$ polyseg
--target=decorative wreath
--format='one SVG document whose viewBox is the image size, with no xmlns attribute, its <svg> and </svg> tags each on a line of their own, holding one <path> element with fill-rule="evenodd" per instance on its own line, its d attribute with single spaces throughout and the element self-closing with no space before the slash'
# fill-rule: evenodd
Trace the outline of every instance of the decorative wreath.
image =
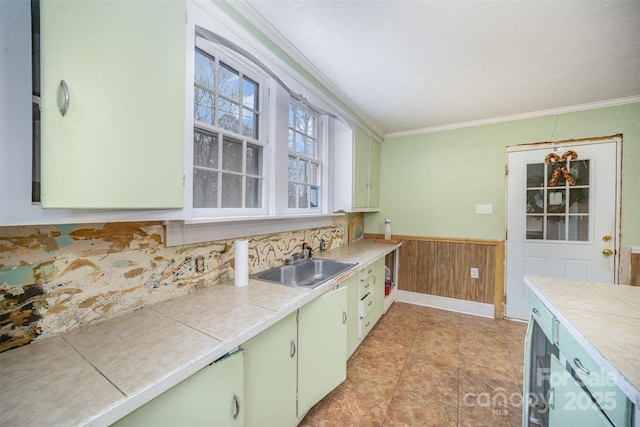
<svg viewBox="0 0 640 427">
<path fill-rule="evenodd" d="M 555 168 L 548 185 L 550 188 L 555 186 L 560 175 L 562 174 L 570 186 L 574 186 L 576 184 L 574 179 L 572 175 L 567 168 L 567 160 L 577 160 L 578 156 L 576 152 L 571 150 L 567 150 L 561 157 L 555 153 L 551 153 L 546 156 L 545 161 L 546 164 L 554 164 Z"/>
</svg>

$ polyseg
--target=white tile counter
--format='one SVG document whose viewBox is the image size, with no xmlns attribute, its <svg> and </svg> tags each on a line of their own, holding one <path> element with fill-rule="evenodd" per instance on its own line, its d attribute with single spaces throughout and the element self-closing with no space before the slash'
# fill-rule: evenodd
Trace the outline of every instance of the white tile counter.
<svg viewBox="0 0 640 427">
<path fill-rule="evenodd" d="M 551 278 L 528 276 L 524 281 L 594 360 L 608 372 L 612 373 L 618 386 L 636 406 L 640 406 L 640 287 L 606 284 Z"/>
<path fill-rule="evenodd" d="M 90 326 L 77 329 L 61 336 L 46 339 L 0 354 L 0 426 L 109 425 L 234 349 L 307 303 L 330 290 L 339 282 L 395 249 L 400 245 L 362 241 L 317 255 L 316 257 L 358 262 L 355 266 L 314 290 L 308 291 L 251 279 L 247 287 L 235 288 L 232 282 L 214 286 Z"/>
</svg>

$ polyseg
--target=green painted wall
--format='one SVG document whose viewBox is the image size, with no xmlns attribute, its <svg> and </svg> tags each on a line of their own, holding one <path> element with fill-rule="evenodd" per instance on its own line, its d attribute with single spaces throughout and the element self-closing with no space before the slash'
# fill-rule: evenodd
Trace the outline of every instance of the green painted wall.
<svg viewBox="0 0 640 427">
<path fill-rule="evenodd" d="M 505 147 L 512 145 L 595 137 L 623 134 L 622 209 L 622 246 L 640 246 L 640 103 L 626 105 L 452 130 L 386 139 L 381 150 L 381 211 L 365 215 L 365 231 L 369 233 L 383 233 L 383 218 L 392 219 L 392 234 L 500 240 L 504 239 L 505 206 Z M 475 204 L 493 204 L 493 215 L 475 215 Z"/>
</svg>

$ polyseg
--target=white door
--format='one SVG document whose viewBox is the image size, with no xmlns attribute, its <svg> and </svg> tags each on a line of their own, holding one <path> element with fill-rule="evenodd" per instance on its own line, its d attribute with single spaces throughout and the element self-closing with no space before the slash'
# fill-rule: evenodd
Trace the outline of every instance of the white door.
<svg viewBox="0 0 640 427">
<path fill-rule="evenodd" d="M 506 294 L 506 317 L 525 319 L 529 316 L 523 276 L 533 275 L 610 283 L 615 283 L 616 275 L 618 237 L 616 220 L 617 200 L 617 158 L 619 138 L 596 143 L 587 143 L 572 145 L 550 146 L 522 151 L 508 151 L 506 269 L 507 273 Z"/>
</svg>

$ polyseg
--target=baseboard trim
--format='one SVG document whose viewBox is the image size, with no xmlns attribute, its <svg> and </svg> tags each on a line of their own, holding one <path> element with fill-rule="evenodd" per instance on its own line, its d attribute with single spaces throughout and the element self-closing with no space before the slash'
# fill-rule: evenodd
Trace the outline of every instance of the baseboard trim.
<svg viewBox="0 0 640 427">
<path fill-rule="evenodd" d="M 398 290 L 397 301 L 407 303 L 429 307 L 466 314 L 489 318 L 494 318 L 494 305 L 490 304 L 464 300 L 450 298 L 408 291 Z"/>
</svg>

